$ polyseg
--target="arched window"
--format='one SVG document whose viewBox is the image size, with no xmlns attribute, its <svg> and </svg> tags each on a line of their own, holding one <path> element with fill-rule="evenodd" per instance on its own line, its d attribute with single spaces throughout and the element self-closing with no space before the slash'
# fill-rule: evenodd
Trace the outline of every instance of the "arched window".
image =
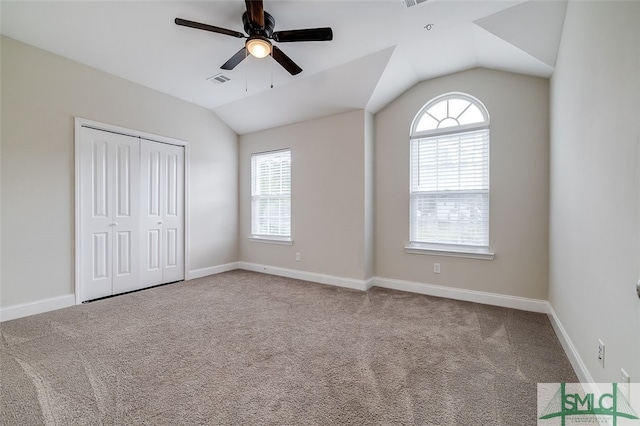
<svg viewBox="0 0 640 426">
<path fill-rule="evenodd" d="M 414 119 L 411 127 L 410 238 L 410 248 L 447 249 L 464 251 L 464 246 L 473 249 L 489 249 L 489 115 L 483 104 L 472 96 L 461 93 L 450 93 L 432 99 L 420 110 Z"/>
</svg>

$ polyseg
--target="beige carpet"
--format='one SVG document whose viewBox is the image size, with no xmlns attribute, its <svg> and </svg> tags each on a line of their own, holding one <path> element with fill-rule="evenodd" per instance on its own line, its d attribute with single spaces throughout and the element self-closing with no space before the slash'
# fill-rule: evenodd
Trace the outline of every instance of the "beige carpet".
<svg viewBox="0 0 640 426">
<path fill-rule="evenodd" d="M 365 293 L 243 271 L 235 271 L 183 283 L 173 284 L 35 316 L 1 323 L 1 358 L 0 423 L 4 425 L 410 425 L 536 425 L 536 382 L 575 382 L 577 380 L 545 315 L 375 288 Z"/>
</svg>

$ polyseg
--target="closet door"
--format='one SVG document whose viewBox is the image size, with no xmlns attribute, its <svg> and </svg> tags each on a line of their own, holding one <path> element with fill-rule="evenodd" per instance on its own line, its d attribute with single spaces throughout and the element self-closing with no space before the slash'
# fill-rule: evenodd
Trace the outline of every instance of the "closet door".
<svg viewBox="0 0 640 426">
<path fill-rule="evenodd" d="M 141 201 L 142 205 L 141 224 L 141 260 L 142 264 L 140 279 L 143 287 L 176 281 L 184 279 L 184 147 L 150 141 L 141 139 Z"/>
<path fill-rule="evenodd" d="M 139 278 L 139 145 L 138 139 L 113 133 L 105 132 L 83 127 L 81 131 L 80 158 L 80 241 L 82 254 L 80 259 L 81 291 L 81 300 L 85 301 L 128 291 L 138 288 Z"/>
</svg>

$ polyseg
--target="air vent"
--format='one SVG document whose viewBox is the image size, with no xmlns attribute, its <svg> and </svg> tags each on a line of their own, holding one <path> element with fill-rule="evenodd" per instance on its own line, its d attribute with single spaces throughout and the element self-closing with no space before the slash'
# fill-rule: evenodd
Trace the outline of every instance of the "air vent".
<svg viewBox="0 0 640 426">
<path fill-rule="evenodd" d="M 402 0 L 402 3 L 405 4 L 406 7 L 410 7 L 418 5 L 418 4 L 426 2 L 428 0 Z"/>
<path fill-rule="evenodd" d="M 227 82 L 231 80 L 230 77 L 226 76 L 221 73 L 208 78 L 207 79 L 207 80 L 213 83 L 218 84 L 222 84 Z"/>
</svg>

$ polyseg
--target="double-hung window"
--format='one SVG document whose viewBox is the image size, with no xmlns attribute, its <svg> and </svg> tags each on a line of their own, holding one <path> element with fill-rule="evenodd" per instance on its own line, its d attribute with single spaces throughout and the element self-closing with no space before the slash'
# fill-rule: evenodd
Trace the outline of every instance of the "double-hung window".
<svg viewBox="0 0 640 426">
<path fill-rule="evenodd" d="M 490 137 L 488 112 L 481 102 L 469 95 L 460 93 L 450 93 L 431 100 L 419 111 L 412 124 L 410 146 L 410 245 L 406 248 L 409 252 L 432 251 L 453 255 L 457 254 L 492 258 L 489 248 L 489 207 L 490 203 L 489 170 L 489 157 Z"/>
<path fill-rule="evenodd" d="M 251 237 L 256 239 L 286 242 L 291 242 L 291 151 L 287 149 L 278 151 L 252 154 L 251 159 Z"/>
</svg>

